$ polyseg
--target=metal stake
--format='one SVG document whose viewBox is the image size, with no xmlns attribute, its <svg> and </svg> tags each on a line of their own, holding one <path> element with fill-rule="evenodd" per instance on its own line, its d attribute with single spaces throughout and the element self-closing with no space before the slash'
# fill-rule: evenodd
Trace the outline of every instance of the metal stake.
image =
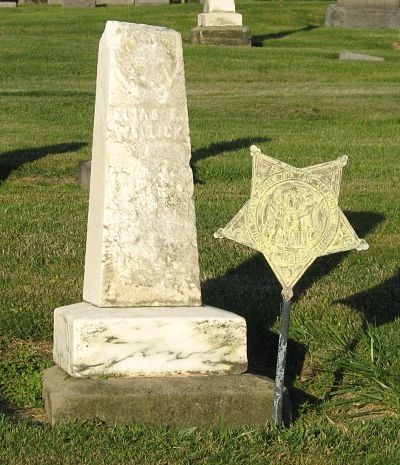
<svg viewBox="0 0 400 465">
<path fill-rule="evenodd" d="M 283 396 L 284 386 L 284 380 L 286 360 L 288 334 L 290 317 L 291 301 L 284 298 L 281 305 L 281 329 L 279 339 L 277 362 L 276 371 L 275 386 L 273 406 L 273 418 L 276 426 L 280 426 L 282 422 Z"/>
</svg>

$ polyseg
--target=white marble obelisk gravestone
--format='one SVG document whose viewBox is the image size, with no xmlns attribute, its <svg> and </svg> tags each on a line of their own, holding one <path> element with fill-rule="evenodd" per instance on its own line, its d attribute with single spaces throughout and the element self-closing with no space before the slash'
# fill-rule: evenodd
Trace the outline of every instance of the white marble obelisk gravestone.
<svg viewBox="0 0 400 465">
<path fill-rule="evenodd" d="M 83 302 L 55 309 L 54 361 L 72 377 L 121 376 L 131 377 L 187 374 L 242 373 L 247 369 L 245 319 L 226 311 L 201 305 L 192 175 L 189 164 L 191 154 L 181 38 L 179 33 L 165 28 L 109 21 L 100 42 L 98 66 L 91 178 Z"/>
</svg>

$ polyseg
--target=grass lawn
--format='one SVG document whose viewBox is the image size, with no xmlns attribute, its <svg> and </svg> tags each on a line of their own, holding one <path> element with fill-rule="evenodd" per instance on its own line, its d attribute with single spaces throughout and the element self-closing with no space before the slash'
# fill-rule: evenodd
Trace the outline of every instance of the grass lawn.
<svg viewBox="0 0 400 465">
<path fill-rule="evenodd" d="M 400 463 L 400 269 L 399 265 L 400 233 L 400 93 L 399 74 L 400 52 L 391 46 L 400 39 L 398 31 L 331 30 L 323 27 L 325 10 L 330 1 L 237 1 L 237 5 L 259 46 L 248 48 L 190 46 L 188 39 L 202 6 L 191 4 L 151 7 L 116 7 L 81 9 L 28 5 L 0 12 L 0 464 L 136 464 L 141 465 L 260 464 L 371 464 L 394 465 Z M 344 171 L 340 205 L 358 233 L 370 243 L 370 250 L 363 253 L 352 252 L 321 258 L 311 267 L 296 288 L 290 334 L 287 381 L 294 404 L 295 422 L 289 429 L 264 428 L 227 430 L 149 428 L 139 425 L 129 428 L 108 428 L 101 424 L 65 425 L 51 429 L 44 421 L 39 371 L 52 365 L 52 312 L 55 307 L 81 301 L 88 195 L 77 187 L 77 162 L 90 158 L 98 41 L 108 19 L 168 26 L 181 31 L 183 38 L 195 181 L 200 261 L 204 302 L 239 313 L 247 319 L 250 371 L 273 377 L 276 357 L 280 287 L 262 257 L 252 250 L 226 240 L 214 240 L 213 231 L 225 225 L 249 197 L 251 173 L 250 144 L 257 143 L 265 153 L 299 167 L 325 162 L 347 153 L 350 162 Z M 342 62 L 337 59 L 342 48 L 382 56 L 385 63 Z"/>
</svg>

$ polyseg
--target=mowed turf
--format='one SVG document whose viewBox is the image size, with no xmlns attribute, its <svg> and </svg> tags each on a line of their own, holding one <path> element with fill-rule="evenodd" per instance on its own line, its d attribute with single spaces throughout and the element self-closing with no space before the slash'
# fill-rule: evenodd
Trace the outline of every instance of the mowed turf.
<svg viewBox="0 0 400 465">
<path fill-rule="evenodd" d="M 244 14 L 244 24 L 250 26 L 255 46 L 251 48 L 190 46 L 188 39 L 202 5 L 190 4 L 150 7 L 116 7 L 81 9 L 28 5 L 0 11 L 0 408 L 0 464 L 12 464 L 244 464 L 400 464 L 400 291 L 399 287 L 400 203 L 400 117 L 399 52 L 391 46 L 400 40 L 398 31 L 333 30 L 323 28 L 325 10 L 330 1 L 281 1 L 237 1 L 237 11 Z M 182 32 L 188 98 L 195 183 L 199 249 L 204 302 L 239 313 L 247 319 L 250 371 L 274 377 L 279 323 L 280 286 L 261 255 L 234 242 L 214 240 L 213 231 L 226 224 L 248 198 L 251 178 L 250 144 L 257 144 L 266 154 L 299 167 L 320 163 L 348 154 L 349 163 L 344 170 L 340 205 L 360 236 L 370 243 L 368 252 L 339 254 L 318 259 L 296 287 L 290 334 L 287 380 L 294 406 L 294 425 L 282 431 L 273 427 L 226 430 L 149 428 L 139 424 L 131 428 L 108 428 L 99 423 L 65 425 L 53 429 L 46 424 L 41 397 L 40 370 L 52 365 L 52 312 L 55 307 L 81 301 L 88 195 L 77 188 L 77 162 L 90 158 L 91 149 L 98 41 L 108 19 L 168 26 Z M 385 57 L 384 63 L 338 61 L 338 53 L 344 49 Z"/>
</svg>

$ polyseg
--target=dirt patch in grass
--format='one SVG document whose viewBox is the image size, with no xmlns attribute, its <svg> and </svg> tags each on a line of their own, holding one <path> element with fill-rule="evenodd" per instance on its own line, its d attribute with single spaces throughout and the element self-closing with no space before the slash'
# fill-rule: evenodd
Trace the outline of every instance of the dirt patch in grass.
<svg viewBox="0 0 400 465">
<path fill-rule="evenodd" d="M 10 180 L 13 184 L 18 186 L 39 185 L 37 184 L 43 185 L 66 184 L 77 184 L 77 176 L 50 177 L 40 176 L 24 176 L 22 177 L 15 177 Z"/>
<path fill-rule="evenodd" d="M 22 352 L 27 353 L 31 355 L 38 355 L 46 357 L 52 357 L 52 347 L 53 349 L 52 341 L 42 340 L 32 340 L 14 339 L 6 345 L 1 352 L 2 352 L 2 359 L 12 359 L 14 355 L 19 354 Z"/>
</svg>

